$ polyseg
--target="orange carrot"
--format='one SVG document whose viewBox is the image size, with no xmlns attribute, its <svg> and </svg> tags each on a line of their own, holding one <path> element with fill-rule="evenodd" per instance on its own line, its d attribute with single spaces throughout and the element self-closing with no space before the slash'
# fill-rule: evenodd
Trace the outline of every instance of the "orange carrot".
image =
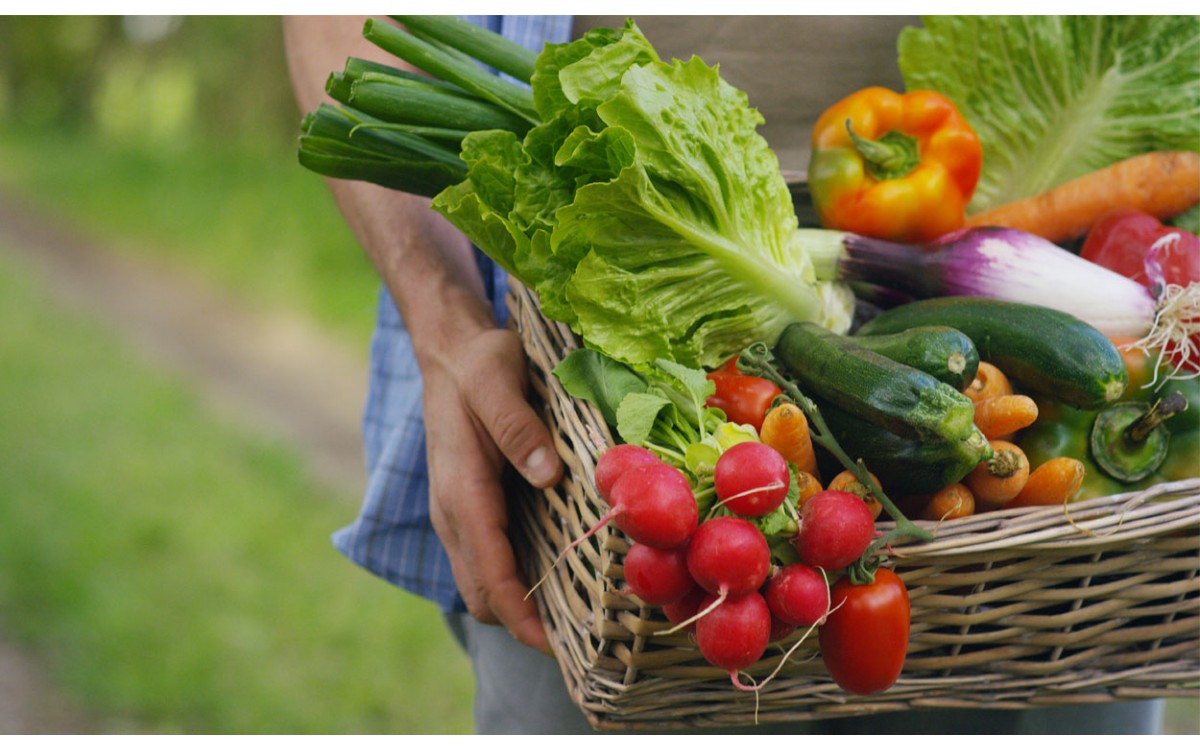
<svg viewBox="0 0 1200 750">
<path fill-rule="evenodd" d="M 981 361 L 978 366 L 977 373 L 973 381 L 962 393 L 975 403 L 994 397 L 1002 395 L 1012 395 L 1013 389 L 1010 382 L 1003 372 L 989 362 Z"/>
<path fill-rule="evenodd" d="M 822 490 L 819 480 L 812 474 L 808 472 L 798 470 L 795 475 L 795 480 L 799 489 L 799 496 L 797 502 L 797 507 L 801 506 L 810 498 Z"/>
<path fill-rule="evenodd" d="M 1073 498 L 1081 486 L 1086 470 L 1082 462 L 1076 459 L 1067 457 L 1057 457 L 1047 461 L 1031 472 L 1025 485 L 1015 498 L 1004 505 L 1005 509 L 1010 508 L 1064 504 Z"/>
<path fill-rule="evenodd" d="M 860 482 L 851 470 L 847 469 L 835 476 L 830 482 L 826 489 L 848 492 L 856 495 L 863 499 L 866 503 L 874 518 L 878 518 L 882 511 L 882 504 L 876 499 L 867 486 Z M 878 480 L 875 475 L 867 472 L 871 479 L 878 485 Z"/>
<path fill-rule="evenodd" d="M 933 494 L 929 502 L 922 512 L 921 517 L 926 520 L 942 521 L 969 516 L 975 512 L 976 502 L 972 491 L 962 483 L 955 483 L 944 488 Z"/>
<path fill-rule="evenodd" d="M 1001 440 L 991 440 L 990 444 L 993 450 L 993 457 L 981 463 L 962 480 L 974 494 L 977 506 L 982 510 L 998 508 L 1017 496 L 1028 480 L 1030 472 L 1028 460 L 1023 450 L 1018 446 L 1010 442 Z"/>
<path fill-rule="evenodd" d="M 1008 394 L 983 400 L 975 404 L 974 423 L 988 440 L 1002 438 L 1011 435 L 1017 431 L 1031 425 L 1036 421 L 1039 412 L 1037 404 L 1029 396 L 1013 394 Z"/>
<path fill-rule="evenodd" d="M 785 402 L 771 409 L 764 418 L 760 435 L 761 442 L 775 449 L 791 464 L 795 465 L 800 471 L 807 472 L 815 477 L 819 476 L 816 459 L 806 416 L 796 404 Z"/>
<path fill-rule="evenodd" d="M 1052 188 L 1038 195 L 1006 204 L 973 215 L 967 219 L 966 226 L 997 226 L 1013 228 L 1036 234 L 1053 242 L 1064 242 L 1084 235 L 1098 219 L 1110 211 L 1119 208 L 1138 210 L 1164 219 L 1183 212 L 1200 201 L 1200 154 L 1188 151 L 1158 151 L 1131 157 Z"/>
</svg>

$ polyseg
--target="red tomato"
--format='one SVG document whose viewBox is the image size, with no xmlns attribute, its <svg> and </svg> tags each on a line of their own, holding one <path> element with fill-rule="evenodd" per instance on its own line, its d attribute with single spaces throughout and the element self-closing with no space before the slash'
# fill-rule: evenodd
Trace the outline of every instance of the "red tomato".
<svg viewBox="0 0 1200 750">
<path fill-rule="evenodd" d="M 1161 224 L 1154 216 L 1131 210 L 1118 210 L 1110 213 L 1097 222 L 1090 231 L 1080 252 L 1082 257 L 1123 275 L 1151 288 L 1155 281 L 1146 273 L 1147 254 L 1156 241 L 1169 235 L 1177 235 L 1179 239 L 1156 250 L 1151 259 L 1161 270 L 1163 281 L 1185 287 L 1191 283 L 1200 282 L 1200 238 L 1189 232 Z M 1180 351 L 1169 351 L 1169 359 L 1173 366 L 1182 365 L 1192 370 L 1197 370 L 1197 362 L 1184 362 Z M 1193 348 L 1200 349 L 1200 336 L 1193 334 L 1191 338 Z"/>
<path fill-rule="evenodd" d="M 831 610 L 826 621 L 819 629 L 820 651 L 824 664 L 837 684 L 850 693 L 865 695 L 883 692 L 892 686 L 901 672 L 908 645 L 910 625 L 910 603 L 905 585 L 892 570 L 881 568 L 876 571 L 874 582 L 866 585 L 853 585 L 846 576 L 838 580 L 831 592 Z"/>
<path fill-rule="evenodd" d="M 1145 265 L 1147 253 L 1157 240 L 1171 234 L 1179 234 L 1179 241 L 1163 248 L 1154 258 L 1161 268 L 1165 282 L 1186 286 L 1191 282 L 1200 280 L 1200 238 L 1189 232 L 1162 224 L 1155 217 L 1138 211 L 1121 210 L 1109 213 L 1092 227 L 1080 252 L 1082 257 L 1150 287 L 1154 281 L 1147 276 Z"/>
<path fill-rule="evenodd" d="M 760 431 L 766 414 L 775 398 L 781 394 L 781 390 L 771 382 L 762 378 L 719 370 L 708 373 L 708 378 L 715 383 L 715 393 L 705 401 L 709 407 L 718 408 L 724 411 L 729 421 L 739 424 L 750 424 Z"/>
<path fill-rule="evenodd" d="M 719 367 L 716 371 L 720 372 L 735 373 L 741 373 L 737 366 L 738 360 L 738 355 L 734 355 Z"/>
</svg>

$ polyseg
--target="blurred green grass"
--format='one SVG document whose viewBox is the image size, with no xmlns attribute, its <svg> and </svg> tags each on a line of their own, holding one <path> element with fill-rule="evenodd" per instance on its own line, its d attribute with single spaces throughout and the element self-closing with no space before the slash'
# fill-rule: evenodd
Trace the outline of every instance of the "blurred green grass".
<svg viewBox="0 0 1200 750">
<path fill-rule="evenodd" d="M 448 733 L 470 731 L 471 675 L 465 658 L 447 634 L 434 607 L 360 572 L 331 549 L 328 536 L 351 516 L 351 505 L 308 480 L 301 457 L 209 413 L 188 385 L 156 371 L 101 324 L 53 305 L 39 279 L 0 252 L 0 380 L 0 456 L 0 621 L 9 635 L 32 644 L 48 658 L 56 678 L 120 730 L 220 733 Z"/>
<path fill-rule="evenodd" d="M 322 179 L 298 166 L 292 146 L 268 138 L 256 144 L 185 141 L 172 146 L 126 139 L 98 138 L 84 131 L 4 125 L 0 122 L 0 187 L 19 196 L 50 216 L 60 216 L 82 226 L 121 252 L 177 264 L 228 290 L 250 306 L 265 310 L 299 311 L 344 340 L 365 346 L 372 326 L 379 283 L 377 275 L 338 212 Z"/>
</svg>

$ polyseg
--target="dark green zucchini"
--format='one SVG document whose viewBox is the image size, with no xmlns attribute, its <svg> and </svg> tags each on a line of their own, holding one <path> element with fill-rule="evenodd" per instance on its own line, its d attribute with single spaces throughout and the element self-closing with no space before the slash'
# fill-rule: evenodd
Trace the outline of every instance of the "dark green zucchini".
<svg viewBox="0 0 1200 750">
<path fill-rule="evenodd" d="M 1097 329 L 1072 315 L 1042 306 L 971 297 L 945 297 L 912 302 L 881 313 L 858 329 L 861 335 L 892 334 L 921 326 L 946 325 L 961 331 L 975 343 L 981 359 L 992 364 L 1030 391 L 1078 408 L 1095 409 L 1121 397 L 1127 385 L 1128 377 L 1124 361 L 1114 345 Z"/>
<path fill-rule="evenodd" d="M 851 459 L 862 459 L 868 470 L 876 476 L 884 492 L 893 497 L 932 493 L 959 481 L 982 461 L 991 457 L 992 449 L 984 435 L 976 429 L 964 440 L 945 440 L 923 441 L 899 436 L 864 421 L 824 401 L 814 399 L 832 435 Z M 842 470 L 839 466 L 822 467 L 822 472 Z"/>
<path fill-rule="evenodd" d="M 885 357 L 858 345 L 852 337 L 839 335 L 812 323 L 796 323 L 785 328 L 776 346 L 776 355 L 783 368 L 805 394 L 821 398 L 865 421 L 902 436 L 924 440 L 963 440 L 973 432 L 974 404 L 956 389 L 915 368 Z"/>
<path fill-rule="evenodd" d="M 978 350 L 971 339 L 964 333 L 948 326 L 922 326 L 898 333 L 854 336 L 854 342 L 871 351 L 927 373 L 961 392 L 972 383 L 977 371 L 979 360 Z"/>
</svg>

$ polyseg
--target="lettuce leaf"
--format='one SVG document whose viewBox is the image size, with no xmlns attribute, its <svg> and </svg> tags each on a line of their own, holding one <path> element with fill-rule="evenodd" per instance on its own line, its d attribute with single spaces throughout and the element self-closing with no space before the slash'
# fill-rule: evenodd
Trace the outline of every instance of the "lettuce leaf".
<svg viewBox="0 0 1200 750">
<path fill-rule="evenodd" d="M 510 133 L 476 132 L 465 139 L 462 156 L 468 167 L 468 180 L 439 194 L 432 205 L 502 266 L 538 293 L 542 313 L 570 325 L 588 346 L 643 371 L 662 359 L 693 367 L 714 367 L 754 341 L 774 342 L 786 324 L 806 319 L 843 332 L 849 325 L 854 299 L 846 287 L 819 280 L 811 244 L 802 239 L 790 194 L 776 158 L 757 130 L 763 119 L 740 92 L 699 59 L 662 61 L 631 20 L 622 30 L 602 30 L 565 45 L 549 45 L 539 57 L 533 78 L 533 99 L 543 122 L 520 139 Z"/>
<path fill-rule="evenodd" d="M 939 91 L 954 101 L 976 130 L 984 146 L 983 172 L 968 212 L 972 213 L 1030 196 L 1120 160 L 1153 150 L 1200 150 L 1200 16 L 1004 16 L 949 16 L 923 18 L 924 27 L 903 29 L 898 41 L 899 65 L 907 90 L 928 89 Z"/>
</svg>

